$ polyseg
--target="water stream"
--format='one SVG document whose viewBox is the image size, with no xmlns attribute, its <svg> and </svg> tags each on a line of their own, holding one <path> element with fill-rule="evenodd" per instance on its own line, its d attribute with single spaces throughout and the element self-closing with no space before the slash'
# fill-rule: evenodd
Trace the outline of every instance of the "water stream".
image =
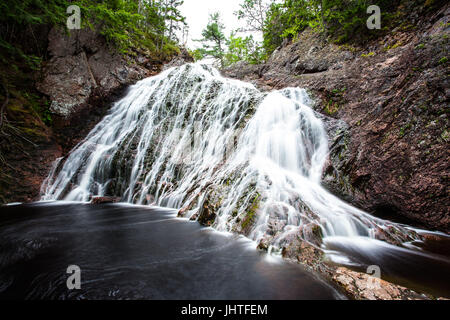
<svg viewBox="0 0 450 320">
<path fill-rule="evenodd" d="M 131 87 L 127 95 L 113 106 L 109 113 L 71 153 L 66 159 L 58 160 L 43 187 L 42 200 L 88 201 L 94 196 L 118 196 L 124 202 L 142 205 L 155 205 L 179 210 L 186 218 L 211 220 L 212 226 L 219 231 L 240 233 L 257 242 L 265 241 L 277 251 L 297 236 L 316 246 L 318 237 L 323 248 L 334 253 L 336 248 L 354 248 L 347 243 L 361 243 L 361 239 L 373 241 L 380 239 L 402 247 L 422 242 L 420 232 L 408 226 L 377 218 L 346 203 L 330 193 L 321 184 L 322 173 L 329 154 L 327 133 L 320 118 L 311 107 L 311 102 L 305 90 L 294 88 L 262 93 L 251 84 L 222 77 L 214 68 L 200 64 L 187 64 L 181 67 L 169 69 L 154 77 L 148 78 Z M 416 247 L 407 250 L 421 250 Z"/>
<path fill-rule="evenodd" d="M 340 292 L 300 266 L 256 251 L 250 241 L 245 238 L 224 234 L 178 218 L 174 210 L 120 204 L 114 205 L 97 205 L 58 202 L 12 206 L 1 209 L 0 216 L 0 299 L 91 300 L 122 300 L 137 299 L 164 300 L 168 299 L 183 300 L 248 300 L 345 299 Z M 81 289 L 69 291 L 66 282 L 70 275 L 66 271 L 71 264 L 80 267 Z"/>
</svg>

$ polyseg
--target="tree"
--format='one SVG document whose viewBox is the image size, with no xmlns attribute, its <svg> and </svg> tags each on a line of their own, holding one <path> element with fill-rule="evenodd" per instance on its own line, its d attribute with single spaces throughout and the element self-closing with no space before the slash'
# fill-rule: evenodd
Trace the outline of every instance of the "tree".
<svg viewBox="0 0 450 320">
<path fill-rule="evenodd" d="M 229 65 L 239 61 L 245 61 L 250 63 L 255 64 L 261 61 L 261 48 L 254 40 L 252 35 L 248 36 L 244 38 L 242 37 L 236 36 L 236 33 L 232 33 L 229 38 L 227 42 L 228 46 L 227 52 L 225 56 L 225 65 Z"/>
<path fill-rule="evenodd" d="M 244 0 L 244 2 L 240 5 L 240 9 L 234 13 L 240 20 L 242 19 L 246 20 L 247 28 L 239 31 L 254 31 L 263 32 L 265 24 L 266 18 L 266 14 L 274 0 Z"/>
<path fill-rule="evenodd" d="M 205 58 L 205 56 L 204 52 L 200 49 L 190 50 L 188 48 L 188 50 L 190 54 L 194 59 L 196 61 L 197 61 L 201 60 Z"/>
<path fill-rule="evenodd" d="M 285 0 L 281 3 L 272 3 L 268 11 L 264 27 L 264 46 L 268 54 L 269 54 L 282 44 L 284 39 L 294 40 L 306 27 L 311 27 L 315 28 L 321 24 L 321 0 Z"/>
<path fill-rule="evenodd" d="M 35 39 L 33 31 L 41 25 L 66 27 L 67 16 L 66 9 L 69 5 L 76 5 L 81 8 L 82 16 L 82 28 L 89 27 L 105 37 L 107 41 L 114 45 L 120 52 L 133 55 L 139 50 L 144 49 L 164 59 L 169 58 L 178 51 L 176 33 L 185 23 L 179 7 L 183 4 L 183 0 L 65 0 L 9 0 L 0 2 L 0 10 L 2 14 L 0 18 L 0 60 L 8 61 L 10 56 L 18 57 L 33 68 L 39 68 L 41 60 L 46 51 L 40 42 L 34 41 L 31 48 L 27 42 L 24 46 L 24 34 L 31 33 Z"/>
<path fill-rule="evenodd" d="M 181 30 L 183 26 L 186 26 L 187 24 L 184 17 L 183 17 L 179 8 L 184 2 L 184 0 L 162 0 L 161 3 L 161 8 L 165 22 L 165 34 L 169 40 L 179 41 L 178 40 L 175 32 Z"/>
<path fill-rule="evenodd" d="M 204 48 L 200 49 L 203 54 L 211 56 L 218 60 L 220 62 L 220 66 L 223 67 L 224 63 L 225 48 L 227 40 L 224 32 L 225 26 L 221 23 L 220 19 L 220 15 L 217 11 L 216 13 L 210 15 L 209 21 L 206 27 L 202 33 L 203 38 L 199 40 L 194 40 L 201 42 Z"/>
<path fill-rule="evenodd" d="M 368 5 L 378 5 L 381 9 L 383 20 L 385 24 L 383 30 L 386 31 L 402 24 L 402 19 L 398 20 L 398 9 L 399 1 L 390 0 L 281 0 L 278 2 L 272 2 L 266 16 L 263 33 L 265 51 L 269 54 L 282 44 L 284 39 L 295 40 L 301 32 L 308 27 L 329 37 L 330 40 L 336 43 L 343 43 L 352 42 L 361 44 L 371 39 L 375 39 L 383 34 L 378 30 L 368 30 L 366 23 L 368 17 L 367 12 Z"/>
</svg>

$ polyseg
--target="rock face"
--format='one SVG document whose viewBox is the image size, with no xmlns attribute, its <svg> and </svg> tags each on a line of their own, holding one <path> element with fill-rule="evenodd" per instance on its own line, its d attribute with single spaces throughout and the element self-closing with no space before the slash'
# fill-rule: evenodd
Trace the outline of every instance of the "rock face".
<svg viewBox="0 0 450 320">
<path fill-rule="evenodd" d="M 53 27 L 49 34 L 49 44 L 48 51 L 51 58 L 44 67 L 42 80 L 37 86 L 40 91 L 51 98 L 51 112 L 65 118 L 69 118 L 76 112 L 87 105 L 91 97 L 96 91 L 104 95 L 108 95 L 122 86 L 133 83 L 149 75 L 149 70 L 140 65 L 129 65 L 127 60 L 108 46 L 103 37 L 90 30 L 83 30 L 75 31 L 68 35 L 63 31 Z"/>
<path fill-rule="evenodd" d="M 323 179 L 323 184 L 333 193 L 337 195 L 341 198 L 348 201 L 353 200 L 349 196 L 353 191 L 347 175 L 345 173 L 347 162 L 349 155 L 350 129 L 348 124 L 344 121 L 335 119 L 321 114 L 316 115 L 321 118 L 325 126 L 328 136 L 330 153 L 329 158 L 326 164 Z"/>
<path fill-rule="evenodd" d="M 448 161 L 450 154 L 449 142 L 450 138 L 448 113 L 450 90 L 448 77 L 449 65 L 448 59 L 450 6 L 447 4 L 438 12 L 424 16 L 412 31 L 395 30 L 384 38 L 368 45 L 365 51 L 359 48 L 331 44 L 311 31 L 304 32 L 296 43 L 278 49 L 264 65 L 248 65 L 240 63 L 223 70 L 224 75 L 252 82 L 262 88 L 305 87 L 317 100 L 316 111 L 337 120 L 325 122 L 332 137 L 330 142 L 331 150 L 329 165 L 324 175 L 324 183 L 331 191 L 355 205 L 379 216 L 450 232 L 449 185 L 450 166 Z"/>
<path fill-rule="evenodd" d="M 178 67 L 183 65 L 187 63 L 192 63 L 194 62 L 194 58 L 190 55 L 186 48 L 181 48 L 181 51 L 179 55 L 169 62 L 167 63 L 163 66 L 163 70 L 166 70 L 173 67 Z"/>
</svg>

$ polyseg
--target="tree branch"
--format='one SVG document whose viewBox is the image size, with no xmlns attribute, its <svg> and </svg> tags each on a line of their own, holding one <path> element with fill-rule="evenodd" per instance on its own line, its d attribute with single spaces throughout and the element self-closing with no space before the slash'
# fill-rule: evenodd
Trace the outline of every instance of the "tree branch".
<svg viewBox="0 0 450 320">
<path fill-rule="evenodd" d="M 2 105 L 0 109 L 0 132 L 3 133 L 4 122 L 6 121 L 6 106 L 8 105 L 9 101 L 9 92 L 3 80 L 2 81 L 2 86 L 5 92 L 5 100 Z"/>
</svg>

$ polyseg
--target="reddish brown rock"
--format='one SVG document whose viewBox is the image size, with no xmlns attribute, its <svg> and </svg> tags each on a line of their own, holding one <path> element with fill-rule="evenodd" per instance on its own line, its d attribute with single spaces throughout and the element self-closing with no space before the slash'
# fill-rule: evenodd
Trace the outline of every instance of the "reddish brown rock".
<svg viewBox="0 0 450 320">
<path fill-rule="evenodd" d="M 91 201 L 91 203 L 95 205 L 102 204 L 107 204 L 116 203 L 120 202 L 120 198 L 114 197 L 93 197 Z"/>
<path fill-rule="evenodd" d="M 429 300 L 430 298 L 424 295 L 421 295 L 411 290 L 401 286 L 390 283 L 381 279 L 376 278 L 367 274 L 356 272 L 342 267 L 335 270 L 332 279 L 355 299 L 360 300 Z"/>
<path fill-rule="evenodd" d="M 51 58 L 47 61 L 43 70 L 42 80 L 36 85 L 39 90 L 50 97 L 51 103 L 50 109 L 53 113 L 66 119 L 70 119 L 72 115 L 89 106 L 89 100 L 95 94 L 103 96 L 109 95 L 123 86 L 131 84 L 150 75 L 149 70 L 136 63 L 131 63 L 127 57 L 118 53 L 109 45 L 102 36 L 88 29 L 72 31 L 69 35 L 64 31 L 53 27 L 48 36 L 49 42 L 48 51 Z"/>
<path fill-rule="evenodd" d="M 317 272 L 334 284 L 346 295 L 351 299 L 362 300 L 429 300 L 434 298 L 426 294 L 421 294 L 411 289 L 392 283 L 386 281 L 361 272 L 354 271 L 344 267 L 339 267 L 329 261 L 320 247 L 302 240 L 298 237 L 289 240 L 282 250 L 282 256 L 286 259 L 296 261 L 311 271 Z M 267 250 L 267 246 L 263 241 L 258 248 L 262 250 Z"/>
</svg>

